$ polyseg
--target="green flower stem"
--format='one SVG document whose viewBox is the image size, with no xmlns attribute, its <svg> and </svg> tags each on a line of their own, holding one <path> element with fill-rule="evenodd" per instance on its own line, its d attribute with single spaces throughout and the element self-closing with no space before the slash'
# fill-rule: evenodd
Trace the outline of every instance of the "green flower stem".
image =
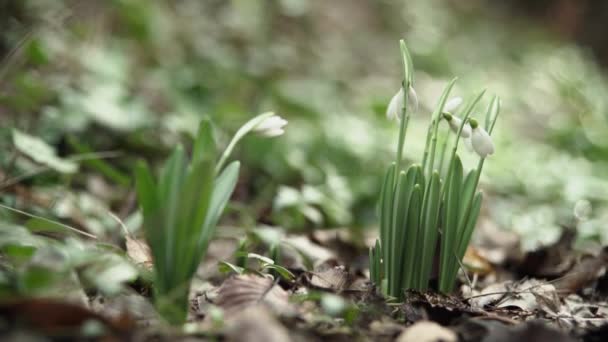
<svg viewBox="0 0 608 342">
<path fill-rule="evenodd" d="M 242 138 L 244 137 L 263 121 L 274 115 L 275 114 L 271 112 L 267 112 L 259 115 L 253 118 L 246 123 L 237 131 L 224 151 L 217 164 L 215 170 L 216 174 L 220 173 L 235 147 Z"/>
</svg>

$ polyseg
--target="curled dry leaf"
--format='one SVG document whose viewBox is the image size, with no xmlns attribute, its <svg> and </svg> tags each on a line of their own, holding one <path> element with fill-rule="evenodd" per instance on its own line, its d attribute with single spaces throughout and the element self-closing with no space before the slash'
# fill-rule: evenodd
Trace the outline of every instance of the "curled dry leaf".
<svg viewBox="0 0 608 342">
<path fill-rule="evenodd" d="M 127 255 L 138 265 L 144 266 L 146 268 L 151 270 L 153 265 L 152 257 L 150 248 L 145 241 L 137 239 L 131 238 L 130 236 L 126 236 L 126 247 Z"/>
<path fill-rule="evenodd" d="M 472 306 L 481 308 L 489 306 L 493 306 L 499 308 L 517 308 L 521 310 L 530 312 L 537 309 L 546 308 L 554 310 L 560 306 L 555 287 L 551 284 L 534 279 L 524 281 L 516 283 L 506 282 L 491 285 L 482 290 L 480 294 L 475 295 L 471 298 L 470 302 Z"/>
<path fill-rule="evenodd" d="M 334 265 L 334 263 L 328 262 L 321 265 L 312 272 L 309 272 L 308 277 L 309 284 L 314 287 L 326 290 L 329 290 L 337 292 L 341 292 L 347 288 L 351 281 L 350 276 L 343 265 Z"/>
<path fill-rule="evenodd" d="M 218 290 L 218 295 L 216 299 L 215 304 L 224 310 L 226 318 L 249 307 L 259 304 L 264 304 L 278 314 L 286 314 L 291 313 L 292 309 L 288 301 L 288 293 L 279 286 L 275 284 L 272 279 L 253 275 L 237 275 L 227 279 Z"/>
</svg>

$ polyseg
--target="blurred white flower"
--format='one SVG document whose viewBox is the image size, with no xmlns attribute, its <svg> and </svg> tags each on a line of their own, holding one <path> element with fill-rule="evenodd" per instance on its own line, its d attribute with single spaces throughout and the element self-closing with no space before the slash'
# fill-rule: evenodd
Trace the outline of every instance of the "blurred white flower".
<svg viewBox="0 0 608 342">
<path fill-rule="evenodd" d="M 462 123 L 462 119 L 454 115 L 445 112 L 444 117 L 448 123 L 450 128 L 454 133 L 458 134 L 458 132 Z M 466 138 L 470 137 L 471 135 L 471 129 L 470 125 L 464 125 L 461 132 L 461 137 Z"/>
<path fill-rule="evenodd" d="M 417 112 L 419 104 L 417 94 L 414 88 L 410 86 L 408 90 L 408 110 L 412 112 Z"/>
<path fill-rule="evenodd" d="M 463 100 L 461 97 L 453 97 L 446 102 L 444 106 L 444 112 L 446 112 L 450 113 L 454 111 L 456 109 L 462 104 Z"/>
<path fill-rule="evenodd" d="M 473 148 L 471 140 L 471 137 L 468 137 L 463 139 L 464 143 L 464 145 L 469 152 L 473 152 Z"/>
<path fill-rule="evenodd" d="M 591 202 L 585 199 L 581 199 L 583 200 L 579 200 L 575 203 L 574 210 L 574 216 L 579 220 L 583 221 L 587 220 L 590 216 L 592 211 L 592 207 Z"/>
<path fill-rule="evenodd" d="M 257 125 L 253 130 L 258 133 L 267 137 L 275 137 L 284 134 L 284 127 L 288 122 L 284 119 L 277 115 L 272 115 Z"/>
<path fill-rule="evenodd" d="M 402 86 L 397 93 L 391 99 L 387 108 L 386 115 L 388 119 L 393 120 L 397 120 L 401 118 L 402 110 L 404 106 L 404 94 Z M 409 87 L 408 94 L 408 111 L 413 112 L 417 111 L 418 107 L 418 100 L 417 95 L 413 87 Z"/>
<path fill-rule="evenodd" d="M 494 152 L 494 145 L 491 138 L 487 132 L 480 126 L 479 126 L 475 120 L 471 120 L 470 124 L 472 128 L 471 141 L 472 146 L 474 150 L 481 158 L 485 158 L 489 155 L 492 155 Z"/>
</svg>

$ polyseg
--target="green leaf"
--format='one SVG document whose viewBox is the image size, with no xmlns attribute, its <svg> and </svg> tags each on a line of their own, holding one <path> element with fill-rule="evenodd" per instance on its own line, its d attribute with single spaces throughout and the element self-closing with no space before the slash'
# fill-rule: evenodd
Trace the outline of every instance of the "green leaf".
<svg viewBox="0 0 608 342">
<path fill-rule="evenodd" d="M 228 273 L 233 272 L 237 274 L 242 274 L 245 272 L 245 268 L 237 266 L 228 262 L 224 261 L 219 261 L 218 266 L 219 272 L 224 274 Z"/>
<path fill-rule="evenodd" d="M 433 259 L 435 255 L 436 245 L 438 233 L 439 213 L 441 205 L 441 196 L 440 198 L 441 182 L 440 177 L 438 172 L 433 172 L 429 186 L 429 191 L 425 194 L 426 206 L 424 213 L 423 237 L 422 242 L 419 247 L 419 254 L 421 257 L 421 275 L 419 285 L 421 289 L 425 289 L 428 285 L 428 283 L 433 264 Z"/>
<path fill-rule="evenodd" d="M 55 149 L 44 141 L 37 137 L 32 136 L 13 128 L 12 134 L 13 142 L 15 146 L 19 151 L 33 160 L 54 170 L 61 173 L 75 173 L 78 168 L 78 164 L 69 160 L 60 158 L 56 153 Z"/>
<path fill-rule="evenodd" d="M 155 265 L 159 265 L 157 271 L 161 271 L 164 275 L 162 277 L 168 279 L 173 277 L 172 273 L 175 269 L 176 262 L 175 257 L 178 253 L 175 250 L 175 246 L 176 234 L 175 230 L 178 226 L 179 208 L 181 193 L 186 171 L 186 163 L 184 151 L 182 146 L 178 145 L 174 150 L 171 156 L 162 168 L 158 186 L 158 198 L 162 199 L 163 225 L 162 233 L 165 244 L 165 258 L 162 260 L 155 260 Z"/>
<path fill-rule="evenodd" d="M 194 164 L 188 173 L 187 178 L 181 190 L 182 195 L 179 202 L 178 237 L 176 248 L 182 252 L 178 253 L 181 257 L 180 264 L 185 266 L 178 268 L 184 279 L 189 279 L 195 272 L 205 252 L 198 244 L 199 239 L 205 233 L 204 223 L 209 215 L 209 209 L 214 185 L 215 165 L 211 156 L 205 156 L 198 164 Z"/>
<path fill-rule="evenodd" d="M 194 144 L 192 162 L 194 164 L 198 164 L 202 159 L 206 155 L 215 157 L 216 151 L 215 140 L 212 127 L 210 122 L 208 119 L 204 119 L 200 124 L 196 139 Z"/>
<path fill-rule="evenodd" d="M 408 188 L 406 172 L 401 171 L 397 180 L 397 184 L 395 194 L 393 201 L 394 206 L 393 211 L 393 217 L 390 241 L 390 257 L 388 262 L 390 269 L 390 275 L 388 285 L 388 291 L 391 296 L 397 297 L 401 289 L 401 285 L 399 277 L 398 277 L 400 265 L 400 253 L 402 242 L 402 237 L 400 236 L 404 228 L 407 215 L 410 187 Z"/>
<path fill-rule="evenodd" d="M 382 248 L 382 257 L 384 272 L 385 276 L 389 274 L 388 263 L 389 259 L 390 247 L 389 248 L 392 220 L 392 207 L 394 187 L 394 182 L 396 170 L 396 164 L 392 162 L 387 171 L 384 180 L 381 192 L 380 209 L 381 213 L 380 218 L 380 239 Z"/>
<path fill-rule="evenodd" d="M 276 271 L 281 277 L 287 280 L 291 280 L 295 279 L 295 275 L 289 271 L 289 270 L 282 266 L 274 264 L 268 264 L 263 267 L 266 269 L 268 269 Z"/>
<path fill-rule="evenodd" d="M 402 260 L 404 265 L 403 274 L 403 286 L 407 289 L 417 287 L 418 279 L 418 275 L 416 274 L 418 259 L 416 253 L 418 249 L 417 247 L 420 221 L 420 210 L 422 203 L 422 190 L 419 184 L 415 184 L 413 188 L 409 205 L 404 244 L 405 256 Z"/>
<path fill-rule="evenodd" d="M 450 274 L 453 257 L 457 242 L 457 230 L 458 224 L 459 204 L 461 193 L 463 170 L 462 163 L 456 154 L 450 166 L 450 170 L 448 178 L 446 197 L 446 213 L 444 216 L 442 242 L 440 270 L 440 291 L 449 292 L 452 288 L 448 283 Z"/>
<path fill-rule="evenodd" d="M 215 227 L 231 196 L 237 183 L 239 175 L 240 164 L 237 160 L 228 165 L 216 179 L 209 207 L 209 212 L 202 227 L 202 234 L 197 244 L 199 249 L 205 251 L 207 248 L 208 243 L 215 231 Z"/>
</svg>

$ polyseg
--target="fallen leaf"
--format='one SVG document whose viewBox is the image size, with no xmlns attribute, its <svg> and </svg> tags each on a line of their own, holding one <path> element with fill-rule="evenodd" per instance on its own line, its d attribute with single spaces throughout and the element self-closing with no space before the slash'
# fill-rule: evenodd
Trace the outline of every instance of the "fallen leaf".
<svg viewBox="0 0 608 342">
<path fill-rule="evenodd" d="M 288 330 L 283 326 L 277 320 L 267 308 L 258 305 L 250 307 L 238 312 L 230 319 L 226 329 L 226 339 L 229 341 L 268 342 L 286 342 L 291 341 Z"/>
<path fill-rule="evenodd" d="M 131 238 L 130 236 L 126 236 L 126 247 L 127 255 L 138 265 L 144 266 L 146 268 L 151 270 L 153 266 L 153 262 L 150 248 L 145 241 L 137 239 Z"/>
<path fill-rule="evenodd" d="M 100 323 L 104 329 L 103 336 L 117 338 L 120 336 L 127 340 L 135 327 L 133 320 L 129 316 L 121 315 L 114 319 L 110 319 L 78 305 L 47 299 L 24 299 L 22 300 L 12 300 L 0 304 L 0 317 L 2 321 L 16 327 L 26 324 L 29 329 L 36 330 L 46 335 L 67 334 L 80 334 L 83 326 L 89 322 L 96 322 Z"/>
<path fill-rule="evenodd" d="M 608 266 L 608 247 L 605 247 L 599 255 L 595 257 L 591 257 L 584 259 L 577 264 L 567 273 L 562 277 L 555 281 L 555 286 L 562 297 L 563 296 L 576 292 L 587 286 L 602 276 Z"/>
<path fill-rule="evenodd" d="M 337 292 L 342 292 L 350 284 L 350 276 L 343 265 L 334 265 L 334 263 L 329 262 L 321 265 L 312 272 L 308 272 L 309 284 L 314 287 L 326 290 L 329 290 Z"/>
<path fill-rule="evenodd" d="M 253 275 L 237 275 L 227 279 L 218 290 L 218 294 L 214 304 L 223 309 L 226 317 L 228 317 L 251 306 L 262 304 L 266 305 L 278 314 L 286 314 L 292 311 L 291 307 L 288 301 L 288 293 L 275 283 L 272 279 Z"/>
<path fill-rule="evenodd" d="M 434 322 L 428 321 L 419 321 L 401 333 L 397 339 L 397 342 L 456 342 L 458 339 L 456 334 L 452 331 Z"/>
<path fill-rule="evenodd" d="M 576 231 L 569 229 L 565 229 L 559 239 L 553 244 L 528 253 L 519 267 L 521 273 L 527 276 L 546 278 L 555 278 L 560 276 L 567 272 L 573 265 L 575 261 L 575 255 L 572 247 L 576 237 Z"/>
</svg>

